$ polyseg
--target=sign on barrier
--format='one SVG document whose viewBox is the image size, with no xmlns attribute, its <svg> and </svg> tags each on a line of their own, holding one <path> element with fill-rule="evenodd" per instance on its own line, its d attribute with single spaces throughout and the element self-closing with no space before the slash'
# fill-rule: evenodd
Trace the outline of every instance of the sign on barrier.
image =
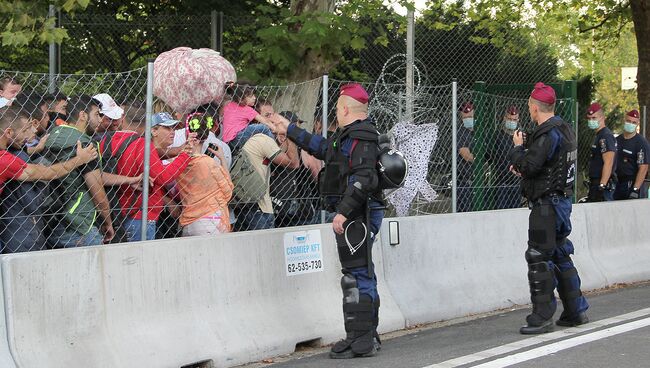
<svg viewBox="0 0 650 368">
<path fill-rule="evenodd" d="M 284 247 L 286 271 L 286 276 L 292 276 L 309 273 L 318 272 L 322 272 L 324 266 L 323 261 L 321 244 L 321 235 L 320 230 L 310 230 L 306 231 L 301 231 L 286 233 L 284 235 Z"/>
</svg>

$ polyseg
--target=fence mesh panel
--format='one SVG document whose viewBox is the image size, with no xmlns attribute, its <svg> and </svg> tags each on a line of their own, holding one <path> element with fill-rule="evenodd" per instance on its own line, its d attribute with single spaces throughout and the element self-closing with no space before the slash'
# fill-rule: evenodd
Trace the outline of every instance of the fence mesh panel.
<svg viewBox="0 0 650 368">
<path fill-rule="evenodd" d="M 60 178 L 33 183 L 10 181 L 3 192 L 2 241 L 5 252 L 102 243 L 102 235 L 110 234 L 102 212 L 109 203 L 114 241 L 141 240 L 142 184 L 150 181 L 147 211 L 150 229 L 147 238 L 163 238 L 321 223 L 321 207 L 317 185 L 317 175 L 323 162 L 300 150 L 283 136 L 273 135 L 265 125 L 272 114 L 291 112 L 303 128 L 316 134 L 336 129 L 336 103 L 343 81 L 330 80 L 328 85 L 327 126 L 323 124 L 322 79 L 284 86 L 234 86 L 231 95 L 256 97 L 252 100 L 233 101 L 229 98 L 198 107 L 189 115 L 178 114 L 158 99 L 153 103 L 153 113 L 167 112 L 180 122 L 169 128 L 152 127 L 150 179 L 143 179 L 144 141 L 139 138 L 122 151 L 120 145 L 130 136 L 141 137 L 145 129 L 146 71 L 139 69 L 127 73 L 82 75 L 50 75 L 31 73 L 5 73 L 22 82 L 22 91 L 14 104 L 28 115 L 34 130 L 24 134 L 30 142 L 35 133 L 45 143 L 29 142 L 34 148 L 26 150 L 18 140 L 8 149 L 30 163 L 50 165 L 73 157 L 77 140 L 99 143 L 102 156 L 96 166 L 85 165 Z M 428 86 L 416 67 L 412 96 L 400 81 L 404 78 L 403 62 L 398 61 L 395 68 L 388 62 L 376 82 L 363 84 L 371 96 L 369 111 L 380 133 L 390 133 L 395 147 L 404 153 L 411 165 L 405 187 L 385 193 L 390 215 L 403 216 L 452 212 L 452 156 L 457 155 L 458 167 L 456 207 L 459 212 L 519 207 L 525 204 L 518 189 L 519 179 L 508 171 L 507 154 L 512 146 L 511 131 L 506 129 L 505 121 L 516 118 L 507 114 L 508 109 L 516 109 L 519 129 L 533 131 L 527 107 L 527 89 L 491 94 L 465 88 L 458 88 L 457 106 L 452 105 L 452 85 Z M 256 129 L 238 142 L 223 124 L 231 126 L 233 113 L 227 107 L 247 105 L 255 109 L 256 125 L 245 129 Z M 213 121 L 196 147 L 186 141 L 188 132 L 206 123 L 208 115 Z M 464 127 L 462 109 L 468 101 L 473 104 L 474 124 L 471 131 Z M 559 99 L 556 112 L 570 122 L 572 101 Z M 106 132 L 112 132 L 111 153 L 122 158 L 112 161 L 106 154 Z M 90 99 L 100 92 L 114 97 L 116 106 L 101 98 L 100 104 Z M 457 114 L 457 147 L 452 147 L 453 115 Z M 460 152 L 466 145 L 473 157 L 473 162 L 465 162 Z M 94 167 L 103 172 L 98 182 L 88 175 Z M 114 119 L 110 117 L 118 105 L 125 112 Z M 107 198 L 102 202 L 102 194 L 93 185 L 102 186 Z M 248 192 L 257 188 L 258 197 L 251 197 Z M 14 202 L 26 208 L 20 212 Z M 46 92 L 58 90 L 54 97 Z M 64 120 L 68 125 L 56 126 Z"/>
</svg>

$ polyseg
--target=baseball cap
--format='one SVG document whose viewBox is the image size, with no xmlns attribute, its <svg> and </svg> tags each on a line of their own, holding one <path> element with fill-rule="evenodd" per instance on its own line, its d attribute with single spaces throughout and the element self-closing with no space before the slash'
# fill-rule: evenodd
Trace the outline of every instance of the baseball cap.
<svg viewBox="0 0 650 368">
<path fill-rule="evenodd" d="M 630 111 L 626 114 L 626 115 L 633 118 L 638 119 L 640 118 L 640 115 L 638 110 L 634 109 Z"/>
<path fill-rule="evenodd" d="M 555 92 L 553 88 L 541 82 L 535 83 L 534 89 L 531 94 L 531 98 L 543 103 L 550 105 L 554 104 L 556 100 L 556 96 Z"/>
<path fill-rule="evenodd" d="M 461 106 L 460 110 L 464 113 L 468 113 L 474 110 L 474 107 L 472 102 L 464 102 Z"/>
<path fill-rule="evenodd" d="M 158 126 L 162 126 L 169 127 L 177 125 L 180 121 L 175 119 L 169 113 L 165 112 L 159 112 L 161 113 L 157 113 L 152 116 L 152 121 L 151 126 L 153 127 Z"/>
<path fill-rule="evenodd" d="M 344 85 L 340 88 L 340 96 L 348 96 L 363 104 L 367 104 L 369 100 L 369 96 L 365 89 L 361 85 L 357 83 L 352 83 Z"/>
<path fill-rule="evenodd" d="M 301 121 L 297 115 L 294 112 L 290 111 L 283 111 L 278 114 L 280 115 L 286 119 L 290 121 L 288 122 L 295 124 L 299 124 Z"/>
<path fill-rule="evenodd" d="M 587 111 L 587 115 L 592 115 L 601 110 L 602 108 L 600 104 L 598 103 L 592 103 L 588 109 Z"/>
<path fill-rule="evenodd" d="M 119 105 L 117 105 L 113 98 L 109 95 L 105 93 L 101 93 L 103 94 L 98 94 L 92 97 L 99 103 L 100 110 L 100 114 L 105 115 L 114 120 L 122 118 L 124 111 Z"/>
</svg>

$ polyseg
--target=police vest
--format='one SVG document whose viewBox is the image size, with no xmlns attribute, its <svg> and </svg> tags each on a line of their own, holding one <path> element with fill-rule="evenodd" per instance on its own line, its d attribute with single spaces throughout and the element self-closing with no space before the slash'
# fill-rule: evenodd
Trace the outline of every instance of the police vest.
<svg viewBox="0 0 650 368">
<path fill-rule="evenodd" d="M 328 145 L 325 157 L 325 163 L 319 175 L 319 189 L 322 197 L 341 197 L 345 192 L 348 186 L 349 177 L 351 169 L 350 158 L 343 153 L 342 148 L 345 139 L 361 140 L 378 143 L 379 134 L 375 128 L 367 119 L 359 123 L 352 124 L 341 130 L 337 130 L 334 134 L 328 141 Z M 376 162 L 376 157 L 371 157 L 369 161 Z M 349 154 L 350 156 L 354 147 L 354 142 Z M 379 192 L 377 198 L 382 197 Z"/>
<path fill-rule="evenodd" d="M 526 196 L 529 200 L 533 201 L 550 194 L 562 194 L 568 196 L 572 196 L 576 177 L 577 142 L 574 134 L 570 126 L 558 117 L 554 117 L 547 122 L 537 127 L 529 138 L 532 146 L 536 140 L 549 133 L 552 129 L 557 128 L 562 136 L 562 141 L 560 146 L 550 160 L 546 161 L 540 173 L 534 177 L 530 178 L 524 178 L 522 185 Z"/>
</svg>

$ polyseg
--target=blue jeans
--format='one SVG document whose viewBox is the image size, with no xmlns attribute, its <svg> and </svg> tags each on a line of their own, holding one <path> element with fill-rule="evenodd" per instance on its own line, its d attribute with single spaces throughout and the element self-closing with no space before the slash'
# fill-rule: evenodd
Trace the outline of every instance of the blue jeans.
<svg viewBox="0 0 650 368">
<path fill-rule="evenodd" d="M 124 228 L 126 232 L 128 242 L 141 241 L 142 239 L 142 230 L 141 232 L 142 224 L 142 219 L 135 219 L 127 218 L 124 222 Z M 146 240 L 154 240 L 156 232 L 156 221 L 152 220 L 147 221 L 147 227 Z"/>
<path fill-rule="evenodd" d="M 231 149 L 234 150 L 242 147 L 253 135 L 260 134 L 265 134 L 270 137 L 274 139 L 275 138 L 270 128 L 263 124 L 249 124 L 246 128 L 242 130 L 236 135 L 234 139 L 229 142 Z"/>
<path fill-rule="evenodd" d="M 245 210 L 240 213 L 238 218 L 238 222 L 240 222 L 240 231 L 255 230 L 271 229 L 275 227 L 275 221 L 274 214 L 270 213 L 265 213 L 258 209 L 254 210 L 250 209 L 251 210 Z"/>
<path fill-rule="evenodd" d="M 59 223 L 53 230 L 47 241 L 52 248 L 69 248 L 85 246 L 99 245 L 103 245 L 103 236 L 96 227 L 92 227 L 86 234 L 82 234 L 72 229 L 66 229 L 65 225 Z"/>
</svg>

